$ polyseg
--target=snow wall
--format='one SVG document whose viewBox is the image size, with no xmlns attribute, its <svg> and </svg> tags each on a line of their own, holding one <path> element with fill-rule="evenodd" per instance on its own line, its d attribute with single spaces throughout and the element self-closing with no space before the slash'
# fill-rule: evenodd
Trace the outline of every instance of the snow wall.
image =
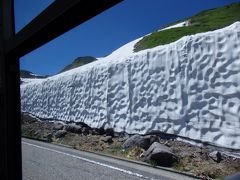
<svg viewBox="0 0 240 180">
<path fill-rule="evenodd" d="M 110 56 L 89 64 L 43 80 L 35 80 L 21 85 L 21 105 L 22 111 L 31 113 L 42 118 L 51 118 L 66 121 L 81 121 L 92 127 L 110 127 L 119 132 L 124 131 L 131 134 L 135 133 L 144 134 L 154 130 L 211 143 L 219 146 L 240 149 L 240 21 L 229 26 L 215 31 L 184 37 L 173 43 L 146 50 L 123 57 L 114 58 Z"/>
</svg>

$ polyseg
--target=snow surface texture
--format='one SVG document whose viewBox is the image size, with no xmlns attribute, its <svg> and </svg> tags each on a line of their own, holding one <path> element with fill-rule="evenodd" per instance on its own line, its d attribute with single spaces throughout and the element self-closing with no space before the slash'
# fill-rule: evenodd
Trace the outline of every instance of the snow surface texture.
<svg viewBox="0 0 240 180">
<path fill-rule="evenodd" d="M 51 118 L 66 121 L 81 121 L 92 127 L 111 127 L 118 132 L 124 131 L 131 134 L 144 134 L 154 131 L 159 131 L 214 144 L 219 146 L 240 149 L 240 21 L 222 29 L 210 32 L 184 37 L 173 43 L 134 53 L 130 50 L 127 56 L 121 55 L 118 50 L 107 57 L 95 62 L 86 65 L 48 78 L 21 84 L 21 105 L 22 111 L 31 113 L 42 118 Z M 125 45 L 131 48 L 133 44 Z"/>
</svg>

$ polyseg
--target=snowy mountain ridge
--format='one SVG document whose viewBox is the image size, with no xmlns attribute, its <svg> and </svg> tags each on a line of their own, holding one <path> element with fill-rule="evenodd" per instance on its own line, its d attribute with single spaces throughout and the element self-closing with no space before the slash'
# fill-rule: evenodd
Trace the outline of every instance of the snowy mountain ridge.
<svg viewBox="0 0 240 180">
<path fill-rule="evenodd" d="M 240 149 L 240 57 L 240 21 L 229 26 L 218 30 L 184 37 L 175 42 L 134 53 L 133 49 L 134 45 L 140 38 L 123 46 L 108 56 L 99 60 L 45 79 L 35 80 L 21 85 L 21 105 L 22 111 L 31 113 L 39 117 L 57 119 L 65 121 L 81 121 L 92 127 L 109 127 L 118 132 L 124 131 L 130 134 L 145 134 L 154 131 L 158 131 L 206 142 L 220 146 L 236 149 Z"/>
</svg>

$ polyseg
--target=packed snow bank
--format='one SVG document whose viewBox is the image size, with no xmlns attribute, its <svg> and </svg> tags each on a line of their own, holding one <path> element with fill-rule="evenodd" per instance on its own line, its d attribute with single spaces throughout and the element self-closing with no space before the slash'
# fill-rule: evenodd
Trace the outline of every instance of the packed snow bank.
<svg viewBox="0 0 240 180">
<path fill-rule="evenodd" d="M 21 85 L 21 110 L 43 118 L 53 118 L 66 121 L 81 121 L 92 127 L 112 127 L 116 132 L 124 131 L 130 134 L 134 133 L 143 134 L 154 131 L 159 131 L 180 136 L 212 143 L 219 146 L 240 149 L 240 21 L 222 29 L 210 32 L 184 37 L 173 43 L 134 53 L 128 56 L 120 56 L 117 51 L 107 57 L 100 60 L 40 81 L 33 81 Z"/>
</svg>

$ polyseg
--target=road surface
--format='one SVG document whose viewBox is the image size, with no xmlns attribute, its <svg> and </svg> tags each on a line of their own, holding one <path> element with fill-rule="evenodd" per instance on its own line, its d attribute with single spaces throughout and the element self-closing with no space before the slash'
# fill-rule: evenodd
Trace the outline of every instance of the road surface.
<svg viewBox="0 0 240 180">
<path fill-rule="evenodd" d="M 22 152 L 23 174 L 23 180 L 135 180 L 154 179 L 165 180 L 176 179 L 181 180 L 194 179 L 180 174 L 141 165 L 134 163 L 94 154 L 76 150 L 65 147 L 41 142 L 22 138 Z"/>
</svg>

